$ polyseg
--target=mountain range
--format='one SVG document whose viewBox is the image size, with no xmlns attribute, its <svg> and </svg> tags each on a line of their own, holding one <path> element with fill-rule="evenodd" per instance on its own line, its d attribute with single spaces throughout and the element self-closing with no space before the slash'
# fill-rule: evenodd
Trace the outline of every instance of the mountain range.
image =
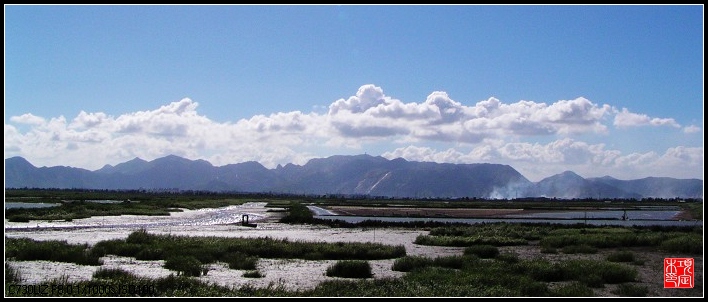
<svg viewBox="0 0 708 302">
<path fill-rule="evenodd" d="M 584 178 L 569 170 L 534 183 L 530 181 L 509 165 L 483 163 L 469 164 L 457 164 L 409 161 L 399 158 L 390 160 L 380 156 L 360 155 L 341 155 L 312 159 L 303 165 L 288 164 L 271 169 L 253 161 L 217 166 L 203 160 L 192 160 L 172 155 L 148 161 L 138 158 L 113 166 L 107 165 L 95 171 L 67 166 L 37 167 L 21 157 L 5 158 L 5 188 L 36 188 L 134 190 L 184 190 L 226 192 L 279 193 L 313 195 L 355 195 L 379 197 L 418 198 L 462 198 L 507 199 L 533 197 L 541 197 L 567 199 L 664 198 L 703 198 L 703 179 L 679 179 L 664 177 L 650 177 L 632 180 L 621 180 L 608 176 L 596 178 Z"/>
</svg>

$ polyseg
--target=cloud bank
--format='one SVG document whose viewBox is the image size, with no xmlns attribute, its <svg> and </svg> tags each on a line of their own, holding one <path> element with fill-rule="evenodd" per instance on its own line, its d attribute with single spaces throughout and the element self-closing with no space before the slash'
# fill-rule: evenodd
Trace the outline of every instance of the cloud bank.
<svg viewBox="0 0 708 302">
<path fill-rule="evenodd" d="M 223 123 L 213 121 L 198 113 L 198 102 L 185 98 L 152 110 L 128 113 L 118 116 L 111 116 L 101 112 L 89 113 L 82 111 L 70 121 L 63 116 L 47 118 L 35 116 L 31 113 L 11 117 L 5 125 L 5 157 L 22 156 L 37 166 L 65 165 L 95 170 L 106 164 L 116 164 L 138 157 L 148 160 L 172 154 L 194 159 L 204 159 L 217 166 L 254 160 L 270 168 L 287 163 L 304 164 L 308 159 L 343 153 L 360 154 L 369 145 L 386 146 L 382 156 L 388 158 L 402 157 L 408 160 L 459 163 L 476 163 L 483 162 L 509 164 L 533 182 L 568 169 L 587 177 L 609 175 L 623 179 L 657 176 L 684 178 L 703 178 L 703 148 L 678 146 L 666 150 L 623 154 L 600 143 L 591 144 L 574 138 L 589 135 L 607 135 L 626 128 L 651 127 L 684 128 L 677 133 L 700 136 L 702 129 L 694 125 L 681 126 L 674 119 L 652 117 L 626 109 L 618 110 L 609 105 L 600 105 L 581 97 L 569 100 L 560 100 L 550 104 L 522 101 L 507 104 L 493 97 L 470 106 L 456 101 L 440 90 L 433 92 L 422 102 L 405 102 L 385 95 L 382 89 L 374 85 L 362 85 L 355 95 L 332 102 L 326 113 L 281 112 Z M 546 143 L 539 143 L 535 139 L 544 139 Z"/>
</svg>

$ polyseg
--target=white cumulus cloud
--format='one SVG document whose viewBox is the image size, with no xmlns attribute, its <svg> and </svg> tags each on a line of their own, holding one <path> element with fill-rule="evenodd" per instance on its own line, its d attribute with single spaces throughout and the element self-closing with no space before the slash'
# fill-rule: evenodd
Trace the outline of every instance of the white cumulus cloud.
<svg viewBox="0 0 708 302">
<path fill-rule="evenodd" d="M 702 129 L 699 127 L 694 125 L 691 125 L 684 127 L 683 131 L 685 132 L 683 133 L 696 133 L 701 131 Z"/>
<path fill-rule="evenodd" d="M 40 125 L 45 123 L 45 119 L 41 117 L 36 116 L 30 113 L 29 113 L 18 116 L 14 116 L 10 118 L 10 121 L 17 123 L 23 124 L 36 125 Z"/>
<path fill-rule="evenodd" d="M 544 178 L 567 170 L 571 170 L 585 177 L 599 177 L 607 175 L 622 179 L 633 179 L 654 176 L 658 176 L 682 178 L 696 178 L 699 174 L 695 171 L 702 171 L 703 161 L 703 148 L 676 147 L 666 150 L 664 154 L 653 152 L 622 154 L 619 150 L 607 150 L 604 144 L 591 144 L 570 139 L 561 139 L 547 144 L 529 143 L 506 143 L 499 145 L 484 145 L 465 152 L 452 148 L 440 151 L 429 147 L 423 147 L 412 145 L 395 149 L 381 155 L 386 158 L 391 159 L 400 157 L 412 161 L 421 161 L 463 163 L 486 163 L 490 162 L 510 165 L 531 181 L 538 181 Z"/>
<path fill-rule="evenodd" d="M 199 104 L 186 97 L 155 109 L 110 116 L 101 112 L 80 112 L 69 121 L 64 116 L 45 118 L 30 113 L 11 117 L 5 125 L 5 157 L 20 155 L 39 165 L 64 165 L 95 169 L 107 164 L 116 164 L 138 157 L 149 160 L 172 154 L 193 159 L 206 159 L 216 166 L 254 160 L 270 168 L 287 163 L 304 164 L 308 159 L 336 154 L 364 152 L 374 145 L 388 158 L 401 157 L 411 160 L 456 163 L 483 162 L 509 164 L 530 178 L 544 177 L 567 170 L 573 170 L 584 176 L 602 174 L 615 176 L 648 175 L 684 176 L 702 174 L 702 148 L 683 146 L 663 151 L 659 150 L 625 153 L 607 149 L 603 143 L 588 143 L 577 138 L 598 134 L 607 135 L 610 130 L 608 123 L 615 122 L 612 131 L 620 131 L 624 127 L 646 125 L 678 127 L 678 123 L 671 119 L 653 118 L 626 110 L 617 111 L 607 104 L 600 105 L 582 97 L 548 103 L 525 101 L 506 103 L 493 97 L 473 103 L 454 100 L 444 91 L 433 91 L 421 102 L 406 102 L 386 95 L 381 87 L 363 84 L 353 96 L 333 101 L 325 111 L 307 113 L 299 111 L 279 112 L 227 122 L 214 121 L 199 113 Z M 688 126 L 682 130 L 688 134 L 701 131 L 698 126 Z M 532 142 L 539 137 L 544 143 Z"/>
<path fill-rule="evenodd" d="M 680 128 L 680 126 L 674 119 L 670 118 L 652 118 L 644 114 L 640 114 L 629 112 L 627 108 L 623 108 L 622 111 L 615 115 L 614 125 L 618 127 L 625 127 L 648 126 L 668 126 L 678 128 Z"/>
</svg>

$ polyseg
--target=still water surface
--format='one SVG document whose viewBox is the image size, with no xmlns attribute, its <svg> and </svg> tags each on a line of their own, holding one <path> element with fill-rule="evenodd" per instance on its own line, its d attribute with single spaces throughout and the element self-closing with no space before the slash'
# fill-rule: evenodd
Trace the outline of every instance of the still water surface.
<svg viewBox="0 0 708 302">
<path fill-rule="evenodd" d="M 418 221 L 429 222 L 458 223 L 472 224 L 501 222 L 514 223 L 546 223 L 569 224 L 607 225 L 622 226 L 689 226 L 702 225 L 702 221 L 683 221 L 674 219 L 681 211 L 676 208 L 668 208 L 661 210 L 631 210 L 625 211 L 613 209 L 590 211 L 560 211 L 526 214 L 509 214 L 502 218 L 465 218 L 417 217 L 384 217 L 340 215 L 316 206 L 308 206 L 318 219 L 339 220 L 351 223 L 356 223 L 368 220 L 391 222 L 414 222 Z M 624 220 L 621 218 L 626 214 L 628 219 Z"/>
<path fill-rule="evenodd" d="M 702 226 L 702 221 L 682 221 L 673 219 L 681 212 L 675 208 L 619 211 L 614 209 L 590 211 L 564 211 L 527 214 L 513 214 L 507 215 L 503 218 L 454 218 L 432 217 L 427 218 L 415 217 L 382 217 L 337 215 L 333 212 L 316 206 L 307 206 L 313 213 L 315 218 L 321 219 L 340 220 L 351 223 L 356 223 L 368 220 L 374 220 L 388 222 L 411 222 L 418 221 L 471 224 L 505 222 L 510 223 L 543 223 L 636 226 Z M 99 223 L 61 222 L 16 225 L 10 226 L 6 225 L 6 229 L 23 228 L 30 226 L 38 227 L 42 224 L 47 227 L 56 228 L 125 228 L 188 225 L 212 225 L 240 223 L 244 216 L 250 214 L 252 220 L 259 220 L 265 216 L 260 213 L 252 213 L 249 209 L 263 207 L 266 203 L 248 203 L 240 206 L 231 206 L 222 208 L 198 210 L 196 215 L 181 219 L 174 217 L 147 217 L 142 221 L 128 221 L 102 218 Z M 61 204 L 41 203 L 5 202 L 6 209 L 15 208 L 32 208 L 53 207 Z M 96 202 L 108 203 L 121 201 L 105 201 L 101 200 Z M 629 218 L 623 221 L 622 216 L 626 214 Z"/>
</svg>

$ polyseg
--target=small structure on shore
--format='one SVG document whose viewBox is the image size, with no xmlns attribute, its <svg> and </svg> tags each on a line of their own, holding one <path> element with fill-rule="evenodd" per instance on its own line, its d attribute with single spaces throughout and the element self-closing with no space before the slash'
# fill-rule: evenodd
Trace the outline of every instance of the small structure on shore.
<svg viewBox="0 0 708 302">
<path fill-rule="evenodd" d="M 249 223 L 249 216 L 247 214 L 243 214 L 245 215 L 242 215 L 242 219 L 241 221 L 243 226 L 252 227 L 257 227 L 257 224 L 253 223 Z"/>
</svg>

